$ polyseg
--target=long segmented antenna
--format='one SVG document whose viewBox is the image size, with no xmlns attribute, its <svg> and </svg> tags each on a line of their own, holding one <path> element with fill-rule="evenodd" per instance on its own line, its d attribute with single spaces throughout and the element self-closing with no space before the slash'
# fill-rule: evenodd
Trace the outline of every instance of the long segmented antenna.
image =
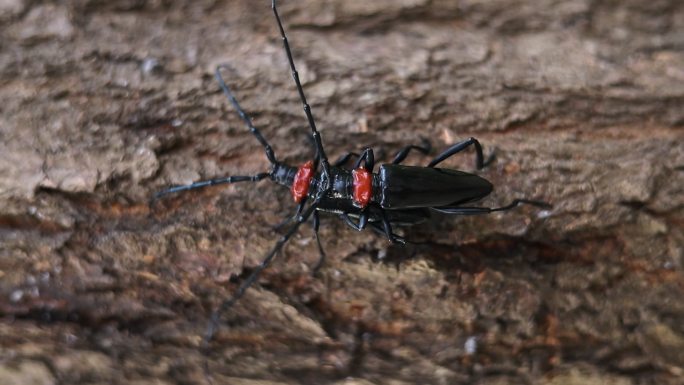
<svg viewBox="0 0 684 385">
<path fill-rule="evenodd" d="M 316 158 L 322 166 L 321 180 L 324 184 L 311 205 L 302 213 L 298 216 L 295 222 L 286 233 L 276 243 L 272 249 L 263 260 L 240 285 L 232 297 L 222 302 L 220 306 L 213 312 L 208 323 L 202 345 L 207 346 L 215 333 L 222 314 L 233 306 L 257 280 L 261 272 L 269 266 L 273 259 L 299 228 L 315 211 L 322 199 L 333 186 L 326 185 L 330 179 L 330 166 L 322 144 L 320 134 L 316 127 L 311 108 L 307 102 L 292 55 L 290 47 L 281 21 L 277 10 L 276 1 L 272 0 L 272 7 L 278 26 L 289 63 L 294 81 L 306 114 L 316 148 Z M 271 162 L 275 164 L 275 158 L 270 146 L 253 125 L 251 121 L 241 108 L 239 104 L 221 77 L 220 70 L 226 66 L 219 66 L 216 72 L 216 76 L 222 89 L 241 117 L 266 150 L 267 156 Z"/>
<path fill-rule="evenodd" d="M 241 107 L 235 97 L 226 84 L 221 74 L 221 69 L 230 69 L 230 67 L 223 65 L 219 65 L 215 72 L 215 76 L 223 92 L 234 107 L 240 117 L 248 127 L 251 132 L 265 149 L 266 155 L 271 164 L 277 163 L 276 158 L 271 146 L 254 125 L 249 117 Z"/>
<path fill-rule="evenodd" d="M 252 182 L 257 182 L 270 176 L 270 173 L 262 173 L 252 176 L 236 176 L 224 177 L 201 181 L 190 184 L 173 187 L 156 193 L 154 197 L 159 198 L 165 195 L 178 192 L 222 184 L 226 184 L 249 181 Z"/>
<path fill-rule="evenodd" d="M 225 65 L 220 65 L 216 67 L 215 76 L 223 92 L 236 110 L 241 119 L 244 121 L 250 131 L 256 138 L 264 148 L 266 156 L 271 164 L 276 164 L 277 162 L 274 152 L 267 140 L 263 137 L 261 133 L 253 124 L 250 118 L 241 107 L 233 94 L 225 82 L 221 74 L 221 70 L 229 67 Z M 155 195 L 155 199 L 168 194 L 195 189 L 222 184 L 227 184 L 246 181 L 257 182 L 270 176 L 270 173 L 261 173 L 253 176 L 237 176 L 223 177 L 201 181 L 186 185 L 176 186 L 159 192 Z"/>
<path fill-rule="evenodd" d="M 218 326 L 221 315 L 229 309 L 245 294 L 246 290 L 254 284 L 262 271 L 268 267 L 273 259 L 288 241 L 296 232 L 302 223 L 306 222 L 309 217 L 313 214 L 324 194 L 320 193 L 315 200 L 297 219 L 288 232 L 279 239 L 269 253 L 264 259 L 251 273 L 248 278 L 243 281 L 231 298 L 222 302 L 220 306 L 213 312 L 208 323 L 203 341 L 203 346 L 208 346 Z"/>
<path fill-rule="evenodd" d="M 277 9 L 276 0 L 272 0 L 272 7 L 278 26 L 289 63 L 292 72 L 292 76 L 294 80 L 310 126 L 316 149 L 318 156 L 320 159 L 324 177 L 330 177 L 330 166 L 326 155 L 324 151 L 319 131 L 317 130 L 311 108 L 307 102 L 295 65 L 289 44 L 280 18 Z"/>
</svg>

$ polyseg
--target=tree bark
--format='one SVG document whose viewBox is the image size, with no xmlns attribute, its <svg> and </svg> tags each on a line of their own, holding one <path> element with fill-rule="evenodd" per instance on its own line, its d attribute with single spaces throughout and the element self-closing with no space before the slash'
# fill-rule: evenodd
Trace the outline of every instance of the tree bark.
<svg viewBox="0 0 684 385">
<path fill-rule="evenodd" d="M 371 231 L 354 232 L 334 216 L 323 216 L 320 235 L 329 258 L 318 276 L 310 276 L 319 255 L 310 225 L 305 224 L 241 301 L 226 313 L 210 346 L 200 347 L 210 311 L 232 294 L 280 236 L 271 227 L 294 212 L 289 191 L 266 181 L 208 188 L 152 200 L 154 193 L 172 185 L 227 175 L 253 175 L 270 169 L 264 153 L 218 88 L 212 72 L 221 62 L 233 67 L 223 75 L 281 160 L 295 166 L 315 156 L 308 129 L 268 1 L 117 1 L 76 0 L 55 2 L 0 0 L 0 313 L 0 384 L 134 383 L 317 384 L 681 384 L 684 380 L 684 134 L 684 3 L 676 0 L 651 1 L 569 0 L 527 2 L 515 0 L 283 1 L 280 10 L 296 62 L 329 158 L 371 145 L 380 161 L 388 161 L 399 148 L 429 138 L 436 152 L 474 135 L 497 160 L 478 174 L 493 182 L 496 191 L 480 204 L 500 207 L 519 197 L 552 202 L 552 211 L 526 206 L 509 212 L 467 217 L 436 215 L 427 223 L 397 230 L 418 245 L 396 247 Z M 439 165 L 472 172 L 475 155 L 470 150 Z M 432 158 L 411 152 L 406 164 L 425 165 Z"/>
</svg>

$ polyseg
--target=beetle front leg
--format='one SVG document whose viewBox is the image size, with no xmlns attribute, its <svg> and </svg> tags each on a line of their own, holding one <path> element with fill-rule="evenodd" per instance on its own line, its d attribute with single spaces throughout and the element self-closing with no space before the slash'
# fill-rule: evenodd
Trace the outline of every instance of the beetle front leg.
<svg viewBox="0 0 684 385">
<path fill-rule="evenodd" d="M 387 234 L 385 230 L 384 226 L 379 223 L 375 222 L 370 222 L 371 229 L 381 236 L 386 236 Z M 393 243 L 405 244 L 408 243 L 415 244 L 415 242 L 411 242 L 407 240 L 402 236 L 398 235 L 395 233 L 391 233 L 391 237 L 397 241 Z"/>
<path fill-rule="evenodd" d="M 294 221 L 300 216 L 302 212 L 307 199 L 305 197 L 297 206 L 296 213 L 292 216 L 287 217 L 286 219 L 281 222 L 277 224 L 272 226 L 272 229 L 276 231 L 280 229 L 284 226 Z"/>
<path fill-rule="evenodd" d="M 353 157 L 359 157 L 359 154 L 354 152 L 349 152 L 345 154 L 336 159 L 332 164 L 333 167 L 340 167 L 344 165 Z"/>
<path fill-rule="evenodd" d="M 374 154 L 372 148 L 365 148 L 361 154 L 353 152 L 349 152 L 341 156 L 335 160 L 332 164 L 335 167 L 340 167 L 346 164 L 350 159 L 354 157 L 358 157 L 353 168 L 356 169 L 360 167 L 362 162 L 364 163 L 364 167 L 367 171 L 372 172 L 374 165 Z"/>
</svg>

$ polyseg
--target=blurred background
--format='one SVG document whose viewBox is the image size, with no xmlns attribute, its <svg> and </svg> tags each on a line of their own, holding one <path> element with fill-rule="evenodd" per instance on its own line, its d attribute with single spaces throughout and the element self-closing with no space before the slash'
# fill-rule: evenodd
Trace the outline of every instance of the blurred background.
<svg viewBox="0 0 684 385">
<path fill-rule="evenodd" d="M 436 152 L 473 135 L 498 156 L 494 164 L 478 173 L 496 186 L 482 206 L 501 206 L 516 198 L 544 199 L 555 205 L 550 212 L 531 207 L 479 217 L 437 216 L 429 223 L 398 230 L 420 246 L 395 247 L 371 231 L 354 232 L 333 216 L 322 217 L 321 237 L 329 259 L 317 278 L 310 275 L 318 255 L 311 227 L 305 224 L 247 295 L 227 314 L 209 348 L 199 349 L 208 315 L 264 257 L 279 235 L 271 228 L 295 210 L 288 191 L 267 181 L 210 188 L 152 201 L 154 193 L 169 186 L 225 175 L 249 175 L 269 170 L 266 157 L 218 88 L 212 72 L 219 63 L 231 65 L 224 77 L 281 159 L 295 166 L 314 156 L 307 126 L 268 1 L 1 0 L 0 9 L 0 384 L 293 384 L 680 384 L 684 382 L 684 141 L 684 3 L 677 0 L 495 0 L 308 1 L 283 0 L 278 7 L 329 158 L 372 145 L 378 161 L 388 161 L 399 148 L 429 138 Z M 469 151 L 449 159 L 443 166 L 472 172 L 475 154 Z M 431 157 L 411 153 L 406 164 L 425 165 Z"/>
</svg>

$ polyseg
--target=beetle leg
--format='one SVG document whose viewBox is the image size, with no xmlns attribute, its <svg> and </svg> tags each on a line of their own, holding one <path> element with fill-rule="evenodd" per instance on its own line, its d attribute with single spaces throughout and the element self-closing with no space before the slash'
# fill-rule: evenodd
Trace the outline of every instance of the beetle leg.
<svg viewBox="0 0 684 385">
<path fill-rule="evenodd" d="M 407 156 L 412 149 L 420 152 L 425 155 L 429 153 L 431 149 L 431 144 L 427 139 L 423 138 L 423 142 L 421 146 L 415 145 L 410 145 L 405 147 L 398 151 L 391 163 L 394 164 L 400 164 Z"/>
<path fill-rule="evenodd" d="M 353 222 L 353 221 L 349 216 L 349 215 L 345 213 L 340 216 L 347 225 L 353 229 L 358 231 L 362 231 L 361 230 L 357 224 Z"/>
<path fill-rule="evenodd" d="M 340 157 L 332 163 L 333 168 L 334 167 L 340 167 L 344 165 L 353 157 L 359 157 L 359 153 L 349 152 Z"/>
<path fill-rule="evenodd" d="M 316 275 L 324 263 L 326 259 L 326 254 L 322 246 L 319 235 L 319 230 L 320 220 L 318 211 L 314 211 L 313 216 L 313 227 L 314 233 L 319 251 L 319 258 L 318 262 L 314 266 L 312 270 L 312 275 Z"/>
<path fill-rule="evenodd" d="M 324 194 L 320 193 L 316 198 L 312 204 L 298 217 L 287 233 L 280 238 L 259 265 L 255 267 L 247 278 L 241 283 L 236 292 L 228 299 L 223 301 L 212 313 L 206 329 L 202 344 L 206 347 L 214 335 L 222 314 L 229 309 L 245 294 L 246 290 L 254 284 L 263 270 L 269 266 L 275 256 L 281 251 L 283 247 L 296 232 L 301 224 L 307 221 L 310 216 L 315 212 Z"/>
<path fill-rule="evenodd" d="M 452 156 L 462 151 L 471 145 L 475 145 L 476 155 L 476 168 L 481 169 L 490 164 L 494 160 L 495 156 L 494 152 L 488 157 L 486 161 L 484 159 L 482 147 L 478 140 L 472 137 L 471 138 L 451 146 L 433 159 L 426 167 L 433 167 Z"/>
<path fill-rule="evenodd" d="M 456 206 L 452 207 L 432 207 L 431 209 L 435 211 L 447 214 L 464 215 L 472 215 L 485 214 L 498 211 L 504 211 L 512 209 L 521 204 L 527 204 L 549 210 L 553 208 L 551 204 L 541 201 L 522 199 L 515 199 L 513 202 L 505 206 L 496 208 L 480 207 L 460 207 Z"/>
<path fill-rule="evenodd" d="M 390 222 L 388 217 L 384 209 L 380 208 L 380 211 L 382 219 L 382 225 L 384 232 L 388 239 L 392 243 L 396 243 L 405 244 L 406 240 L 404 238 L 397 235 L 392 232 L 391 222 Z"/>
<path fill-rule="evenodd" d="M 387 235 L 384 226 L 377 222 L 370 222 L 369 224 L 372 230 L 378 234 L 378 235 L 385 236 Z M 406 243 L 416 244 L 414 243 L 416 242 L 411 242 L 407 240 L 402 236 L 398 235 L 395 233 L 391 233 L 391 237 L 397 241 L 393 243 L 407 244 Z"/>
<path fill-rule="evenodd" d="M 423 142 L 419 145 L 410 145 L 406 146 L 399 150 L 393 159 L 391 164 L 400 164 L 407 156 L 411 150 L 416 150 L 424 154 L 428 154 L 431 150 L 431 144 L 428 139 L 423 138 Z M 331 163 L 335 167 L 340 167 L 347 163 L 352 157 L 361 157 L 358 153 L 353 152 L 349 152 L 339 157 L 335 162 Z"/>
<path fill-rule="evenodd" d="M 284 226 L 296 220 L 299 215 L 301 215 L 302 212 L 307 199 L 304 197 L 301 202 L 297 205 L 296 213 L 292 216 L 287 217 L 286 219 L 279 223 L 273 226 L 272 225 L 272 229 L 276 231 L 280 229 Z"/>
<path fill-rule="evenodd" d="M 364 167 L 366 171 L 372 173 L 374 166 L 374 153 L 372 148 L 365 148 L 361 155 L 360 155 L 353 168 L 356 169 L 360 167 L 362 162 L 364 163 Z"/>
<path fill-rule="evenodd" d="M 353 152 L 349 152 L 339 157 L 333 164 L 333 166 L 338 167 L 342 166 L 348 162 L 352 157 L 358 157 L 358 158 L 353 167 L 354 170 L 360 167 L 362 162 L 364 163 L 364 167 L 367 171 L 372 172 L 374 165 L 374 153 L 372 148 L 365 148 L 361 154 L 361 155 Z"/>
<path fill-rule="evenodd" d="M 368 223 L 369 217 L 367 210 L 364 210 L 359 216 L 358 223 L 355 223 L 347 213 L 340 215 L 347 225 L 356 230 L 361 231 L 365 229 Z"/>
</svg>

